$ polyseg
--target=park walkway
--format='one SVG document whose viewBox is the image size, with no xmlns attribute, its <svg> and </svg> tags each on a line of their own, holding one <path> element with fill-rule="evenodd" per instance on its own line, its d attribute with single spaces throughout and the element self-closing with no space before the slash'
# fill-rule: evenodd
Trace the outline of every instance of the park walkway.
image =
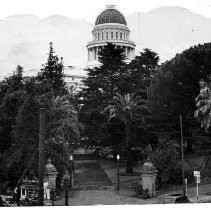
<svg viewBox="0 0 211 210">
<path fill-rule="evenodd" d="M 118 193 L 115 189 L 116 183 L 116 169 L 113 170 L 112 174 L 108 174 L 108 166 L 106 169 L 106 164 L 103 164 L 96 160 L 76 160 L 75 176 L 74 191 L 69 194 L 68 204 L 71 206 L 101 205 L 110 205 L 141 204 L 156 204 L 163 203 L 163 199 L 166 194 L 158 195 L 158 197 L 145 200 L 143 199 L 137 198 L 134 196 L 134 192 L 123 188 L 122 187 Z M 211 183 L 206 185 L 201 185 L 199 188 L 199 200 L 196 200 L 196 192 L 194 187 L 188 188 L 188 196 L 191 202 L 204 202 L 211 201 L 211 194 L 210 196 L 211 189 Z M 56 201 L 55 204 L 57 206 L 63 206 L 65 202 L 63 196 L 62 200 Z M 172 191 L 165 194 L 180 193 L 181 193 L 181 190 Z M 124 177 L 121 177 L 122 182 Z"/>
<path fill-rule="evenodd" d="M 135 198 L 127 197 L 121 195 L 115 191 L 115 188 L 102 168 L 98 161 L 94 160 L 82 160 L 76 161 L 75 178 L 75 189 L 72 196 L 69 196 L 68 202 L 70 206 L 91 205 L 112 205 L 135 204 L 142 204 L 159 203 L 158 199 L 143 200 Z M 62 200 L 54 202 L 56 206 L 63 205 L 65 204 L 64 197 Z"/>
<path fill-rule="evenodd" d="M 77 164 L 75 172 L 75 186 L 77 190 L 94 190 L 109 189 L 113 189 L 113 188 L 112 184 L 107 175 L 104 171 L 100 165 L 98 161 L 94 160 L 80 160 L 82 161 L 77 161 Z"/>
<path fill-rule="evenodd" d="M 74 182 L 75 189 L 73 195 L 74 196 L 69 197 L 69 205 L 93 205 L 102 204 L 106 205 L 113 204 L 124 204 L 124 202 L 121 198 L 121 196 L 118 196 L 115 192 L 113 186 L 111 182 L 104 171 L 101 167 L 98 161 L 94 160 L 79 160 L 81 161 L 76 161 L 75 178 L 75 184 Z M 64 199 L 60 200 L 62 201 L 58 201 L 54 204 L 56 205 L 64 205 Z"/>
</svg>

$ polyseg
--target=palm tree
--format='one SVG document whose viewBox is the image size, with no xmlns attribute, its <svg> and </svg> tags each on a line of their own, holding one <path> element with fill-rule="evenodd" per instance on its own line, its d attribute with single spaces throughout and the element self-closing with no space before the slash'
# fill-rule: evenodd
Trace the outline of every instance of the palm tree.
<svg viewBox="0 0 211 210">
<path fill-rule="evenodd" d="M 202 128 L 204 128 L 206 133 L 208 133 L 210 132 L 211 124 L 211 88 L 210 86 L 211 84 L 207 84 L 204 80 L 200 80 L 199 85 L 200 83 L 200 94 L 196 97 L 195 102 L 196 100 L 196 105 L 197 109 L 194 113 L 194 117 L 198 119 L 199 123 L 200 123 Z M 211 136 L 210 137 L 211 139 Z"/>
<path fill-rule="evenodd" d="M 194 117 L 198 119 L 198 121 L 201 125 L 201 127 L 205 129 L 205 132 L 209 134 L 210 146 L 208 154 L 206 155 L 205 156 L 200 169 L 202 174 L 204 173 L 206 168 L 207 164 L 209 164 L 209 160 L 211 155 L 211 82 L 207 83 L 203 80 L 200 80 L 199 85 L 200 83 L 200 94 L 196 97 L 195 102 L 196 100 L 196 105 L 197 109 L 194 113 Z"/>
<path fill-rule="evenodd" d="M 135 96 L 135 94 L 128 94 L 124 95 L 124 96 L 118 93 L 117 94 L 117 95 L 113 97 L 112 104 L 105 108 L 110 110 L 110 116 L 109 120 L 112 118 L 117 118 L 121 120 L 125 125 L 126 137 L 126 141 L 127 157 L 127 161 L 126 172 L 133 172 L 132 162 L 131 157 L 131 124 L 134 117 L 134 114 L 138 112 L 138 110 L 140 110 L 142 123 L 144 120 L 143 113 L 149 110 L 146 104 L 146 101 L 139 96 Z"/>
</svg>

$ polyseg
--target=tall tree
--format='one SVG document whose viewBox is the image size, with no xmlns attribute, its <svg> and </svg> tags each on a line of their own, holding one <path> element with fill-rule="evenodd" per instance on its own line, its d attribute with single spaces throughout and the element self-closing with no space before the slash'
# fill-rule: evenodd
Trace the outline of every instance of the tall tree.
<svg viewBox="0 0 211 210">
<path fill-rule="evenodd" d="M 104 139 L 109 133 L 105 132 L 107 125 L 105 114 L 100 114 L 108 104 L 109 102 L 118 91 L 120 92 L 121 79 L 125 73 L 125 56 L 123 50 L 110 43 L 108 43 L 98 54 L 101 65 L 92 69 L 87 69 L 88 73 L 88 78 L 84 80 L 84 87 L 82 91 L 78 95 L 79 101 L 82 105 L 80 114 L 80 118 L 86 126 L 85 129 L 85 134 L 91 138 Z"/>
<path fill-rule="evenodd" d="M 146 101 L 144 100 L 139 96 L 135 96 L 135 94 L 127 94 L 123 96 L 123 95 L 117 93 L 117 95 L 113 97 L 113 101 L 112 99 L 113 104 L 108 106 L 106 109 L 109 109 L 110 113 L 110 119 L 113 118 L 117 118 L 124 122 L 125 125 L 126 141 L 127 161 L 126 172 L 133 172 L 132 162 L 131 153 L 131 126 L 134 115 L 138 112 L 140 112 L 142 116 L 141 117 L 142 123 L 144 123 L 144 116 L 149 110 L 146 104 Z"/>
<path fill-rule="evenodd" d="M 195 109 L 195 105 L 194 101 L 199 91 L 199 87 L 197 85 L 199 78 L 203 78 L 206 82 L 210 74 L 211 64 L 211 44 L 207 42 L 207 44 L 195 46 L 177 55 L 171 60 L 166 62 L 160 66 L 152 81 L 148 91 L 149 99 L 150 106 L 153 112 L 153 115 L 155 122 L 153 123 L 154 127 L 158 133 L 163 132 L 167 133 L 179 141 L 180 136 L 179 119 L 179 115 L 182 114 L 183 116 L 183 120 L 184 140 L 186 140 L 188 145 L 188 150 L 191 151 L 192 149 L 192 145 L 196 139 L 193 135 L 197 136 L 201 136 L 201 131 L 198 129 L 193 117 L 193 113 Z"/>
<path fill-rule="evenodd" d="M 12 139 L 11 134 L 12 128 L 15 124 L 16 117 L 18 113 L 19 108 L 23 102 L 25 96 L 24 85 L 24 80 L 22 75 L 23 69 L 21 66 L 17 66 L 17 68 L 15 72 L 11 76 L 6 78 L 2 81 L 0 83 L 0 136 L 0 152 L 4 152 L 5 149 L 8 149 L 12 142 Z"/>
<path fill-rule="evenodd" d="M 200 83 L 200 93 L 196 98 L 196 105 L 197 109 L 194 114 L 195 118 L 197 118 L 202 128 L 204 128 L 206 133 L 210 133 L 211 127 L 211 85 L 209 81 L 209 83 L 205 82 L 202 78 L 199 83 Z M 211 136 L 210 137 L 211 139 Z"/>
<path fill-rule="evenodd" d="M 144 94 L 142 90 L 146 90 L 149 86 L 152 78 L 158 67 L 159 57 L 156 53 L 151 50 L 147 48 L 146 48 L 137 56 L 126 66 L 127 72 L 125 75 L 124 81 L 122 89 L 122 93 L 126 93 L 130 92 L 131 93 L 135 93 L 139 95 L 142 95 L 146 97 L 146 91 Z"/>
<path fill-rule="evenodd" d="M 46 63 L 41 70 L 42 73 L 39 79 L 46 80 L 51 84 L 53 89 L 56 90 L 60 90 L 58 89 L 64 88 L 64 81 L 63 64 L 63 59 L 61 56 L 60 60 L 57 55 L 56 56 L 53 48 L 53 44 L 54 43 L 50 42 L 50 46 L 48 58 Z"/>
</svg>

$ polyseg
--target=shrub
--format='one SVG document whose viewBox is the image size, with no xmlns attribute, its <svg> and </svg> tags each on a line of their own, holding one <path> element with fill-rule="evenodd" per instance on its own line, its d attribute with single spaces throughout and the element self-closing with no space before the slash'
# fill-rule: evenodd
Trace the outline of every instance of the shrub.
<svg viewBox="0 0 211 210">
<path fill-rule="evenodd" d="M 141 196 L 139 196 L 143 199 L 147 199 L 150 198 L 149 194 L 149 190 L 148 189 L 144 189 L 146 190 L 143 190 Z"/>
<path fill-rule="evenodd" d="M 166 137 L 164 137 L 159 139 L 159 142 L 156 149 L 148 151 L 148 156 L 158 171 L 158 178 L 160 181 L 159 185 L 160 184 L 163 183 L 167 183 L 171 182 L 172 178 L 176 177 L 177 180 L 177 176 L 179 173 L 178 169 L 179 153 L 175 145 L 175 142 Z"/>
</svg>

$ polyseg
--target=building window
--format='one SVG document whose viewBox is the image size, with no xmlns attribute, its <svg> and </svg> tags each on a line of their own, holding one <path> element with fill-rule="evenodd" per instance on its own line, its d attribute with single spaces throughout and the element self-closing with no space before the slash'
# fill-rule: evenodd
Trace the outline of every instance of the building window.
<svg viewBox="0 0 211 210">
<path fill-rule="evenodd" d="M 101 38 L 104 39 L 104 32 L 101 33 Z"/>
<path fill-rule="evenodd" d="M 98 41 L 100 38 L 100 33 L 98 33 Z"/>
<path fill-rule="evenodd" d="M 122 39 L 122 32 L 120 32 L 120 39 Z"/>
<path fill-rule="evenodd" d="M 118 39 L 118 32 L 116 32 L 116 39 Z"/>
<path fill-rule="evenodd" d="M 108 39 L 108 32 L 106 32 L 106 39 Z"/>
<path fill-rule="evenodd" d="M 124 41 L 125 39 L 125 33 L 123 35 L 124 37 Z"/>
<path fill-rule="evenodd" d="M 113 39 L 113 32 L 111 32 L 111 39 Z"/>
</svg>

